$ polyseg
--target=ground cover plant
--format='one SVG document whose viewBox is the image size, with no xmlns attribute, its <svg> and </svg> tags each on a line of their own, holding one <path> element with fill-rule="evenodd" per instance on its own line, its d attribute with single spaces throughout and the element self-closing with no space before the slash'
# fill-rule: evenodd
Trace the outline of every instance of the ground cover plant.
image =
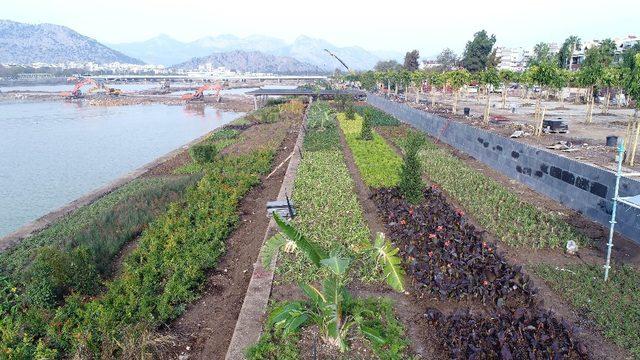
<svg viewBox="0 0 640 360">
<path fill-rule="evenodd" d="M 340 143 L 337 124 L 329 106 L 323 102 L 317 102 L 310 106 L 303 150 L 303 156 L 299 165 L 294 183 L 293 198 L 297 213 L 295 224 L 309 239 L 332 252 L 338 252 L 355 260 L 355 276 L 363 280 L 374 281 L 373 261 L 362 256 L 361 251 L 369 242 L 369 231 L 365 222 L 362 209 L 354 192 L 354 182 L 346 166 Z M 318 272 L 310 268 L 304 258 L 295 254 L 284 254 L 279 260 L 277 271 L 280 282 L 288 283 L 307 282 L 318 279 Z"/>
<path fill-rule="evenodd" d="M 581 264 L 566 266 L 562 269 L 548 265 L 540 265 L 535 268 L 535 272 L 543 278 L 556 291 L 576 308 L 586 312 L 586 316 L 594 320 L 605 336 L 632 353 L 636 359 L 640 359 L 640 272 L 628 265 L 624 265 L 613 267 L 608 282 L 602 281 L 602 266 Z"/>
<path fill-rule="evenodd" d="M 171 204 L 166 214 L 154 221 L 140 238 L 138 247 L 126 259 L 121 275 L 106 284 L 107 289 L 103 295 L 94 299 L 78 294 L 66 296 L 64 306 L 51 310 L 34 306 L 24 309 L 23 304 L 27 300 L 22 293 L 3 308 L 2 319 L 3 335 L 0 352 L 12 353 L 14 357 L 32 357 L 40 348 L 58 354 L 75 354 L 86 357 L 97 356 L 120 356 L 124 350 L 120 346 L 128 339 L 134 339 L 144 331 L 149 331 L 159 324 L 174 318 L 184 311 L 186 303 L 194 299 L 200 283 L 204 280 L 204 270 L 213 266 L 218 258 L 224 251 L 224 239 L 233 229 L 238 218 L 236 207 L 242 196 L 260 180 L 258 176 L 269 170 L 274 151 L 259 151 L 245 156 L 223 159 L 211 165 L 196 186 L 189 189 L 185 200 Z"/>
<path fill-rule="evenodd" d="M 418 153 L 420 149 L 423 145 L 425 140 L 423 136 L 416 132 L 409 133 L 407 138 L 403 160 L 400 173 L 400 180 L 398 186 L 400 192 L 410 203 L 415 204 L 419 203 L 422 199 L 423 195 L 424 182 L 422 180 L 422 168 Z"/>
<path fill-rule="evenodd" d="M 345 136 L 346 141 L 353 155 L 357 167 L 365 184 L 374 188 L 396 186 L 399 180 L 399 173 L 402 162 L 400 158 L 378 133 L 372 130 L 372 140 L 365 140 L 360 137 L 363 119 L 360 115 L 356 115 L 354 120 L 348 120 L 343 112 L 337 115 L 340 126 Z"/>
<path fill-rule="evenodd" d="M 505 243 L 513 246 L 539 248 L 558 248 L 564 246 L 569 239 L 582 244 L 588 243 L 586 237 L 565 222 L 559 215 L 538 209 L 533 205 L 523 202 L 512 192 L 496 181 L 470 167 L 447 151 L 438 147 L 428 139 L 421 153 L 421 158 L 427 177 L 432 181 L 440 186 L 457 201 L 465 204 L 465 208 L 481 226 L 491 230 Z M 394 142 L 401 147 L 405 147 L 405 139 L 395 137 Z"/>
<path fill-rule="evenodd" d="M 469 310 L 461 309 L 446 317 L 436 309 L 431 309 L 425 314 L 438 330 L 438 341 L 450 358 L 460 359 L 477 358 L 588 358 L 585 347 L 575 340 L 573 327 L 542 308 L 533 284 L 520 267 L 511 265 L 495 248 L 495 244 L 485 241 L 475 227 L 467 222 L 462 211 L 449 205 L 440 190 L 428 187 L 424 192 L 424 201 L 417 205 L 410 204 L 397 189 L 382 189 L 375 191 L 372 197 L 378 208 L 390 238 L 396 242 L 406 263 L 407 271 L 417 291 L 433 295 L 442 299 L 476 299 L 485 306 L 486 312 L 471 314 Z"/>
<path fill-rule="evenodd" d="M 31 273 L 38 278 L 49 280 L 56 285 L 61 282 L 63 293 L 53 293 L 59 297 L 55 303 L 42 304 L 31 301 L 39 295 L 10 278 L 0 276 L 0 357 L 17 358 L 127 358 L 148 356 L 155 346 L 162 345 L 151 336 L 156 328 L 181 314 L 189 302 L 195 299 L 206 276 L 205 271 L 213 267 L 225 250 L 225 240 L 238 223 L 237 207 L 243 196 L 270 170 L 276 147 L 275 140 L 268 146 L 245 154 L 218 156 L 214 162 L 205 164 L 198 181 L 187 189 L 185 196 L 171 203 L 166 211 L 148 224 L 138 239 L 136 248 L 125 257 L 121 269 L 113 279 L 103 282 L 98 280 L 99 289 L 84 289 L 79 286 L 97 279 L 91 271 L 81 271 L 86 261 L 86 247 L 78 247 L 70 254 L 44 254 L 50 261 L 43 266 L 34 266 Z M 73 270 L 60 277 L 59 270 L 65 266 Z M 47 287 L 33 287 L 39 290 Z"/>
<path fill-rule="evenodd" d="M 201 173 L 205 164 L 213 162 L 217 154 L 225 148 L 233 144 L 242 140 L 240 136 L 240 131 L 230 127 L 226 127 L 213 133 L 203 141 L 193 146 L 188 150 L 191 158 L 190 162 L 181 166 L 174 170 L 174 174 L 194 174 Z"/>
<path fill-rule="evenodd" d="M 378 301 L 372 300 L 367 302 L 353 297 L 347 289 L 348 278 L 347 273 L 351 263 L 350 258 L 335 254 L 329 254 L 325 249 L 309 240 L 293 226 L 274 213 L 274 218 L 281 231 L 308 260 L 316 271 L 320 268 L 327 270 L 321 288 L 311 283 L 303 283 L 299 286 L 307 298 L 304 302 L 296 300 L 284 302 L 271 311 L 266 325 L 270 328 L 274 328 L 282 331 L 282 337 L 297 333 L 303 326 L 316 325 L 324 343 L 342 352 L 349 350 L 349 339 L 356 333 L 370 341 L 375 352 L 385 353 L 387 356 L 400 355 L 404 346 L 398 347 L 397 337 L 402 335 L 395 323 L 388 327 L 381 321 L 381 317 L 374 314 L 379 310 Z M 398 249 L 393 248 L 380 232 L 373 243 L 365 250 L 376 262 L 388 285 L 397 291 L 404 292 L 404 276 L 397 253 Z"/>
<path fill-rule="evenodd" d="M 169 203 L 178 199 L 187 187 L 195 183 L 199 177 L 189 176 L 179 177 L 158 177 L 137 179 L 119 188 L 90 204 L 81 208 L 40 232 L 21 241 L 18 245 L 0 254 L 0 274 L 11 278 L 18 282 L 22 281 L 28 267 L 42 249 L 46 248 L 50 251 L 69 251 L 74 248 L 84 246 L 89 250 L 92 261 L 99 272 L 104 275 L 110 271 L 110 262 L 125 242 L 137 236 L 154 217 L 166 210 Z"/>
</svg>

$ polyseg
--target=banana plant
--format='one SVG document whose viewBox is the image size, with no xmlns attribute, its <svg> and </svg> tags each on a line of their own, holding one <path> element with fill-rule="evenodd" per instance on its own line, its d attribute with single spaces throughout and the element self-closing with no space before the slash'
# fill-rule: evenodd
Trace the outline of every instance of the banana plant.
<svg viewBox="0 0 640 360">
<path fill-rule="evenodd" d="M 364 325 L 361 317 L 351 315 L 354 302 L 346 287 L 347 274 L 351 259 L 334 254 L 330 255 L 318 246 L 305 238 L 300 232 L 274 212 L 274 218 L 282 233 L 302 253 L 317 267 L 327 269 L 330 275 L 322 283 L 322 288 L 311 284 L 301 284 L 300 288 L 308 299 L 304 301 L 293 301 L 287 302 L 273 310 L 268 319 L 269 323 L 282 329 L 285 335 L 295 332 L 304 326 L 310 324 L 317 325 L 325 342 L 345 352 L 348 348 L 347 335 L 352 328 L 356 329 L 364 336 L 371 341 L 382 345 L 387 342 L 381 330 Z M 396 291 L 404 291 L 404 273 L 401 267 L 401 260 L 397 255 L 398 249 L 393 247 L 383 234 L 379 233 L 370 248 L 366 250 L 370 255 L 376 258 L 378 264 L 381 268 L 386 282 Z M 284 240 L 274 237 L 273 243 L 282 245 L 286 244 Z"/>
</svg>

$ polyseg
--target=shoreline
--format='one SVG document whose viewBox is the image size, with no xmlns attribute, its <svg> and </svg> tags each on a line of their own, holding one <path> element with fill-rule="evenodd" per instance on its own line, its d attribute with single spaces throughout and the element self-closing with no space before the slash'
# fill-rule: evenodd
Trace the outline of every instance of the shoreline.
<svg viewBox="0 0 640 360">
<path fill-rule="evenodd" d="M 174 158 L 194 145 L 202 141 L 212 134 L 225 126 L 225 124 L 208 132 L 205 134 L 173 150 L 130 172 L 111 181 L 105 185 L 93 190 L 78 198 L 71 201 L 28 223 L 21 226 L 12 232 L 0 237 L 0 252 L 4 252 L 18 244 L 23 240 L 43 230 L 52 225 L 64 217 L 73 213 L 79 209 L 92 203 L 134 180 L 142 177 L 164 163 Z M 243 116 L 242 112 L 239 112 L 239 117 Z"/>
</svg>

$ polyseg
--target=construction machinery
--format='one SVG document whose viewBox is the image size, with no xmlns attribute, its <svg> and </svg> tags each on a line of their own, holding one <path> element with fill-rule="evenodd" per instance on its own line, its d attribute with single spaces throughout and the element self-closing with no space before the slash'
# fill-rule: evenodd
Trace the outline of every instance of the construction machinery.
<svg viewBox="0 0 640 360">
<path fill-rule="evenodd" d="M 329 54 L 336 59 L 345 67 L 348 72 L 351 72 L 350 68 L 346 65 L 344 61 L 343 61 L 329 50 L 327 49 L 323 49 Z"/>
<path fill-rule="evenodd" d="M 72 91 L 63 93 L 61 95 L 68 99 L 79 99 L 84 97 L 84 95 L 81 89 L 85 86 L 90 85 L 94 85 L 94 87 L 97 87 L 98 85 L 96 81 L 90 78 L 82 78 L 76 83 Z"/>
<path fill-rule="evenodd" d="M 192 94 L 186 94 L 182 96 L 182 100 L 186 100 L 188 102 L 204 102 L 204 91 L 209 90 L 215 90 L 216 101 L 219 102 L 221 101 L 220 92 L 223 88 L 223 84 L 219 83 L 213 84 L 206 84 L 200 87 Z"/>
<path fill-rule="evenodd" d="M 96 86 L 88 91 L 92 93 L 95 92 L 101 92 L 110 96 L 118 96 L 122 95 L 122 90 L 115 88 L 110 87 L 104 84 L 105 83 L 99 83 L 101 84 L 96 84 Z"/>
</svg>

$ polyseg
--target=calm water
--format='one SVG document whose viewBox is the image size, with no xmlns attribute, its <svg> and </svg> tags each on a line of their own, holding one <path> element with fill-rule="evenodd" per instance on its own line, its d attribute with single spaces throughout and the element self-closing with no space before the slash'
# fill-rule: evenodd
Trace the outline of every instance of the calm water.
<svg viewBox="0 0 640 360">
<path fill-rule="evenodd" d="M 70 83 L 71 84 L 45 85 L 33 85 L 11 86 L 0 86 L 0 91 L 5 92 L 15 91 L 26 92 L 53 92 L 51 93 L 69 92 L 74 88 L 74 84 Z M 107 84 L 107 85 L 121 90 L 124 92 L 134 92 L 155 89 L 159 89 L 161 85 L 157 83 L 143 83 L 139 84 Z M 89 90 L 92 86 L 84 86 L 83 91 Z"/>
<path fill-rule="evenodd" d="M 149 105 L 106 107 L 82 106 L 77 104 L 60 102 L 39 102 L 35 103 L 0 103 L 0 236 L 5 235 L 25 224 L 93 190 L 110 182 L 240 116 L 238 113 L 220 111 L 212 108 L 171 106 L 157 104 Z"/>
</svg>

